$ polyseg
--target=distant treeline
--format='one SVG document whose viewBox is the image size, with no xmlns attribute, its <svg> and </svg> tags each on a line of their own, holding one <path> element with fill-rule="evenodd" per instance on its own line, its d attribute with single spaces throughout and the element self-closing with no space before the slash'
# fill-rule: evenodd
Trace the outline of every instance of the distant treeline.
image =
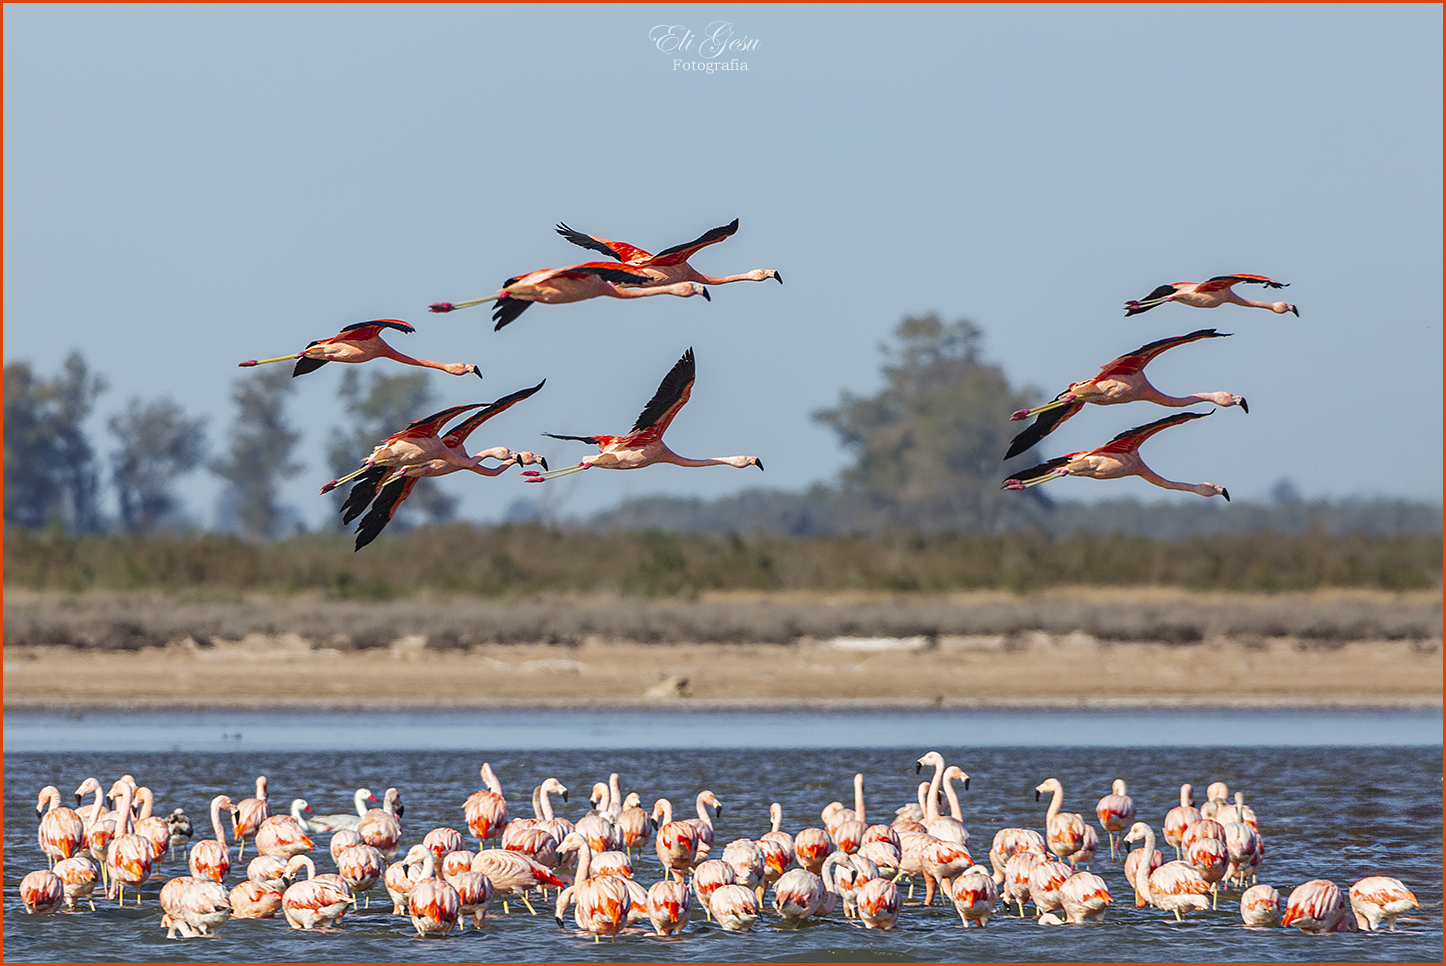
<svg viewBox="0 0 1446 966">
<path fill-rule="evenodd" d="M 336 599 L 391 599 L 426 592 L 511 596 L 563 592 L 690 598 L 706 590 L 942 592 L 989 589 L 1023 592 L 1067 585 L 1176 587 L 1193 590 L 1265 592 L 1326 588 L 1425 589 L 1441 585 L 1442 556 L 1440 536 L 1425 534 L 1218 534 L 1166 541 L 1119 534 L 1053 536 L 1039 529 L 991 535 L 895 534 L 806 538 L 560 528 L 541 524 L 513 524 L 490 527 L 453 523 L 388 534 L 386 541 L 355 554 L 349 533 L 313 533 L 265 543 L 210 533 L 189 537 L 71 536 L 10 528 L 4 536 L 6 586 L 75 592 L 91 589 L 295 593 L 316 590 Z"/>
</svg>

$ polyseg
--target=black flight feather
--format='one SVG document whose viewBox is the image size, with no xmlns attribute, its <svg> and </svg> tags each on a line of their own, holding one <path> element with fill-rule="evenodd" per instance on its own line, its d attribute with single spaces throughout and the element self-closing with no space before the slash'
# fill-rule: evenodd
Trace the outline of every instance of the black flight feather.
<svg viewBox="0 0 1446 966">
<path fill-rule="evenodd" d="M 694 350 L 690 347 L 664 378 L 633 426 L 632 433 L 653 426 L 678 400 L 687 386 L 693 382 L 695 377 Z"/>
<path fill-rule="evenodd" d="M 533 303 L 529 300 L 518 299 L 509 297 L 504 297 L 496 302 L 493 312 L 492 318 L 495 323 L 494 332 L 499 330 L 513 321 Z"/>
<path fill-rule="evenodd" d="M 342 328 L 340 332 L 347 332 L 366 327 L 383 327 L 406 333 L 412 333 L 416 331 L 413 325 L 397 320 L 378 319 L 369 321 L 356 323 Z"/>
<path fill-rule="evenodd" d="M 720 240 L 730 236 L 738 230 L 739 220 L 735 218 L 729 225 L 716 228 L 706 232 L 694 241 L 666 249 L 653 257 L 657 258 L 674 254 Z"/>
<path fill-rule="evenodd" d="M 404 489 L 405 478 L 399 477 L 382 489 L 371 509 L 362 520 L 357 529 L 354 552 L 358 551 L 375 539 L 391 520 L 395 512 L 397 504 Z"/>
<path fill-rule="evenodd" d="M 298 358 L 293 370 L 293 378 L 305 374 L 312 372 L 327 364 L 328 360 L 303 357 Z"/>
<path fill-rule="evenodd" d="M 589 235 L 577 231 L 560 222 L 556 227 L 557 232 L 570 242 L 584 248 L 596 251 L 615 260 L 622 261 L 618 254 L 605 244 Z"/>
<path fill-rule="evenodd" d="M 1077 413 L 1083 406 L 1082 402 L 1075 401 L 1067 405 L 1040 413 L 1032 424 L 1019 433 L 1012 441 L 1004 458 L 1006 461 L 1027 451 L 1051 433 L 1064 421 Z"/>
<path fill-rule="evenodd" d="M 343 525 L 347 525 L 363 512 L 376 496 L 378 488 L 391 468 L 383 466 L 375 466 L 357 478 L 341 508 Z"/>
<path fill-rule="evenodd" d="M 1006 478 L 1006 482 L 1012 480 L 1018 480 L 1024 482 L 1028 482 L 1046 475 L 1067 463 L 1070 457 L 1058 457 L 1036 466 L 1010 475 Z"/>
</svg>

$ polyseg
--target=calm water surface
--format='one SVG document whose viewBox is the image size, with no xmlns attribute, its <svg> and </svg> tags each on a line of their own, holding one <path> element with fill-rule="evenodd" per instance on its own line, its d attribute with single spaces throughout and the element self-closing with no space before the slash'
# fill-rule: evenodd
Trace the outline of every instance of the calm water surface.
<svg viewBox="0 0 1446 966">
<path fill-rule="evenodd" d="M 362 715 L 249 712 L 143 712 L 75 715 L 5 714 L 4 953 L 8 960 L 405 961 L 816 961 L 820 960 L 987 961 L 1441 961 L 1441 712 L 1055 712 L 794 714 L 721 713 L 458 712 Z M 246 798 L 257 774 L 268 774 L 273 803 L 304 796 L 318 812 L 348 811 L 353 788 L 398 786 L 406 803 L 403 849 L 438 825 L 465 829 L 460 802 L 478 787 L 481 760 L 493 762 L 516 815 L 527 815 L 531 787 L 551 775 L 574 792 L 561 814 L 580 818 L 590 784 L 618 770 L 624 789 L 673 800 L 684 812 L 704 787 L 725 803 L 716 828 L 719 843 L 766 832 L 769 802 L 783 803 L 786 830 L 819 825 L 819 811 L 831 800 L 850 800 L 852 773 L 865 772 L 871 820 L 885 820 L 915 793 L 914 759 L 934 747 L 972 776 L 961 802 L 976 858 L 985 861 L 993 831 L 1008 824 L 1042 828 L 1045 806 L 1034 802 L 1033 786 L 1051 775 L 1064 782 L 1067 808 L 1087 814 L 1117 776 L 1126 778 L 1142 819 L 1158 828 L 1185 780 L 1201 788 L 1216 779 L 1242 790 L 1258 813 L 1267 851 L 1260 877 L 1284 894 L 1309 877 L 1331 878 L 1344 888 L 1368 873 L 1394 874 L 1417 893 L 1423 910 L 1401 920 L 1401 932 L 1308 937 L 1293 930 L 1246 930 L 1240 924 L 1234 891 L 1225 893 L 1218 911 L 1190 916 L 1182 925 L 1157 910 L 1134 908 L 1130 888 L 1104 846 L 1092 868 L 1106 879 L 1116 900 L 1100 926 L 1048 928 L 1002 913 L 984 930 L 963 930 L 952 907 L 907 905 L 894 934 L 867 933 L 836 916 L 789 930 L 768 910 L 748 935 L 727 934 L 700 920 L 681 939 L 661 940 L 635 933 L 598 945 L 542 915 L 494 910 L 485 931 L 422 941 L 382 896 L 329 935 L 291 931 L 282 920 L 233 920 L 215 938 L 165 941 L 153 882 L 138 910 L 99 900 L 97 912 L 26 916 L 18 903 L 18 880 L 45 861 L 35 842 L 34 792 L 52 782 L 68 793 L 91 774 L 107 782 L 128 771 L 155 790 L 159 808 L 185 807 L 199 836 L 209 834 L 208 800 L 219 792 Z M 634 867 L 644 884 L 660 877 L 651 849 Z M 185 872 L 172 857 L 164 876 Z"/>
</svg>

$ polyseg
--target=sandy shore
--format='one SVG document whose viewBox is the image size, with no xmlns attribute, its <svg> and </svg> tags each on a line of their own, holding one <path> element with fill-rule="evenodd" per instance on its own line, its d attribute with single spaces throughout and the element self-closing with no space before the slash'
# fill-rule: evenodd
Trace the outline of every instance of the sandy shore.
<svg viewBox="0 0 1446 966">
<path fill-rule="evenodd" d="M 147 596 L 6 594 L 3 700 L 8 707 L 77 706 L 179 707 L 200 705 L 350 707 L 561 705 L 769 706 L 1236 705 L 1442 706 L 1440 594 L 1237 597 L 1176 592 L 1084 590 L 1034 599 L 984 594 L 936 598 L 735 596 L 694 602 L 603 600 L 452 601 L 448 610 L 418 600 L 361 604 L 311 598 L 196 600 Z M 447 614 L 427 623 L 429 610 Z"/>
</svg>

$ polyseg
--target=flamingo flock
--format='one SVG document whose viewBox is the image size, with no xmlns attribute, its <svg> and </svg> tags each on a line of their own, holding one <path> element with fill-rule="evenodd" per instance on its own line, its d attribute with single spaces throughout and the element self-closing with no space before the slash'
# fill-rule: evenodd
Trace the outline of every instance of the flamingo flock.
<svg viewBox="0 0 1446 966">
<path fill-rule="evenodd" d="M 490 402 L 456 405 L 419 419 L 379 442 L 356 470 L 322 485 L 321 494 L 356 480 L 340 509 L 344 526 L 358 520 L 355 549 L 359 551 L 378 537 L 421 479 L 466 471 L 493 478 L 513 466 L 541 465 L 542 470 L 525 470 L 526 482 L 537 483 L 590 468 L 637 469 L 659 462 L 691 467 L 719 465 L 764 467 L 756 455 L 692 459 L 679 456 L 662 442 L 663 433 L 692 393 L 696 361 L 691 347 L 667 375 L 631 431 L 626 436 L 549 436 L 592 443 L 600 448 L 600 455 L 552 472 L 544 459 L 529 451 L 494 445 L 469 455 L 464 448 L 467 438 L 485 422 L 539 391 L 545 381 Z M 461 302 L 436 302 L 429 307 L 433 313 L 444 313 L 494 301 L 494 332 L 513 322 L 533 303 L 561 304 L 603 297 L 630 299 L 660 295 L 712 298 L 706 287 L 740 281 L 784 280 L 776 269 L 762 269 L 716 277 L 702 274 L 689 264 L 690 257 L 738 232 L 739 220 L 706 232 L 693 241 L 652 254 L 633 245 L 579 232 L 561 223 L 555 229 L 565 240 L 613 259 L 539 270 L 507 279 L 495 295 Z M 382 337 L 388 331 L 411 334 L 417 327 L 400 319 L 380 318 L 344 326 L 337 335 L 309 342 L 300 352 L 277 357 L 241 361 L 240 368 L 294 360 L 293 377 L 309 373 L 331 362 L 357 364 L 382 359 L 457 375 L 483 375 L 476 364 L 437 362 L 408 356 L 392 348 Z M 252 835 L 253 816 L 244 808 L 242 840 Z M 480 410 L 447 427 L 450 421 L 473 410 Z"/>
<path fill-rule="evenodd" d="M 1190 343 L 1232 335 L 1210 328 L 1153 341 L 1107 363 L 1090 379 L 1072 383 L 1047 404 L 1014 412 L 1010 420 L 1036 420 L 1013 438 L 1004 456 L 1005 461 L 1025 453 L 1082 410 L 1086 404 L 1111 405 L 1140 401 L 1173 408 L 1213 403 L 1218 408 L 1239 407 L 1244 414 L 1250 411 L 1245 397 L 1220 389 L 1175 397 L 1158 390 L 1143 373 L 1146 366 L 1163 352 Z M 1153 434 L 1209 414 L 1215 410 L 1166 417 L 1125 430 L 1097 448 L 1072 452 L 1007 476 L 1000 488 L 1020 491 L 1066 475 L 1104 480 L 1136 476 L 1159 487 L 1231 499 L 1225 486 L 1213 483 L 1189 483 L 1167 480 L 1144 463 L 1137 450 Z M 1294 303 L 1253 301 L 1237 295 L 1231 287 L 1237 284 L 1259 284 L 1274 290 L 1288 285 L 1260 275 L 1238 274 L 1213 277 L 1201 283 L 1176 283 L 1157 287 L 1145 299 L 1126 302 L 1127 318 L 1171 301 L 1197 308 L 1215 308 L 1229 303 L 1300 316 Z"/>
<path fill-rule="evenodd" d="M 1105 920 L 1112 906 L 1132 896 L 1136 907 L 1157 909 L 1169 923 L 1191 916 L 1237 915 L 1245 928 L 1292 927 L 1312 933 L 1391 929 L 1420 906 L 1403 882 L 1374 870 L 1345 889 L 1328 879 L 1311 879 L 1282 894 L 1258 878 L 1266 852 L 1260 818 L 1221 782 L 1210 785 L 1211 818 L 1193 808 L 1193 785 L 1181 785 L 1179 807 L 1137 803 L 1120 777 L 1094 807 L 1099 829 L 1123 847 L 1098 868 L 1096 824 L 1067 808 L 1071 796 L 1056 776 L 1035 786 L 1041 828 L 1002 827 L 991 838 L 987 866 L 974 860 L 958 788 L 968 792 L 971 776 L 933 750 L 914 761 L 915 772 L 932 769 L 916 800 L 896 807 L 888 824 L 868 818 L 863 773 L 854 774 L 852 808 L 834 800 L 819 810 L 819 822 L 788 832 L 780 803 L 755 818 L 758 833 L 723 841 L 716 828 L 726 803 L 709 788 L 691 797 L 694 818 L 659 796 L 649 811 L 636 790 L 625 795 L 617 772 L 592 785 L 591 809 L 571 820 L 558 815 L 553 801 L 568 802 L 569 790 L 555 775 L 533 786 L 528 817 L 511 802 L 490 762 L 481 767 L 482 788 L 455 805 L 459 828 L 408 829 L 400 789 L 388 788 L 380 800 L 366 787 L 355 790 L 355 812 L 318 817 L 317 825 L 335 829 L 324 844 L 305 799 L 293 798 L 290 811 L 270 811 L 267 777 L 258 775 L 254 800 L 216 794 L 209 803 L 213 837 L 198 838 L 183 860 L 190 874 L 163 873 L 171 837 L 137 832 L 154 806 L 151 790 L 126 774 L 83 812 L 63 806 L 58 786 L 48 784 L 37 797 L 37 842 L 52 868 L 32 870 L 20 882 L 21 903 L 32 913 L 94 911 L 97 881 L 117 904 L 155 899 L 163 912 L 159 924 L 172 939 L 214 935 L 231 918 L 273 919 L 300 931 L 345 931 L 348 917 L 402 916 L 420 939 L 486 929 L 491 916 L 539 916 L 534 900 L 545 901 L 557 926 L 598 942 L 633 935 L 675 936 L 712 929 L 745 933 L 764 921 L 785 931 L 834 916 L 865 930 L 887 932 L 942 900 L 966 929 L 987 928 L 994 919 L 1077 926 Z M 1167 861 L 1157 848 L 1156 823 L 1136 818 L 1156 808 L 1167 839 L 1183 857 Z M 390 911 L 370 911 L 370 893 L 382 887 L 393 901 Z M 76 800 L 103 785 L 92 777 L 77 787 Z M 257 855 L 242 864 L 248 837 Z"/>
</svg>

